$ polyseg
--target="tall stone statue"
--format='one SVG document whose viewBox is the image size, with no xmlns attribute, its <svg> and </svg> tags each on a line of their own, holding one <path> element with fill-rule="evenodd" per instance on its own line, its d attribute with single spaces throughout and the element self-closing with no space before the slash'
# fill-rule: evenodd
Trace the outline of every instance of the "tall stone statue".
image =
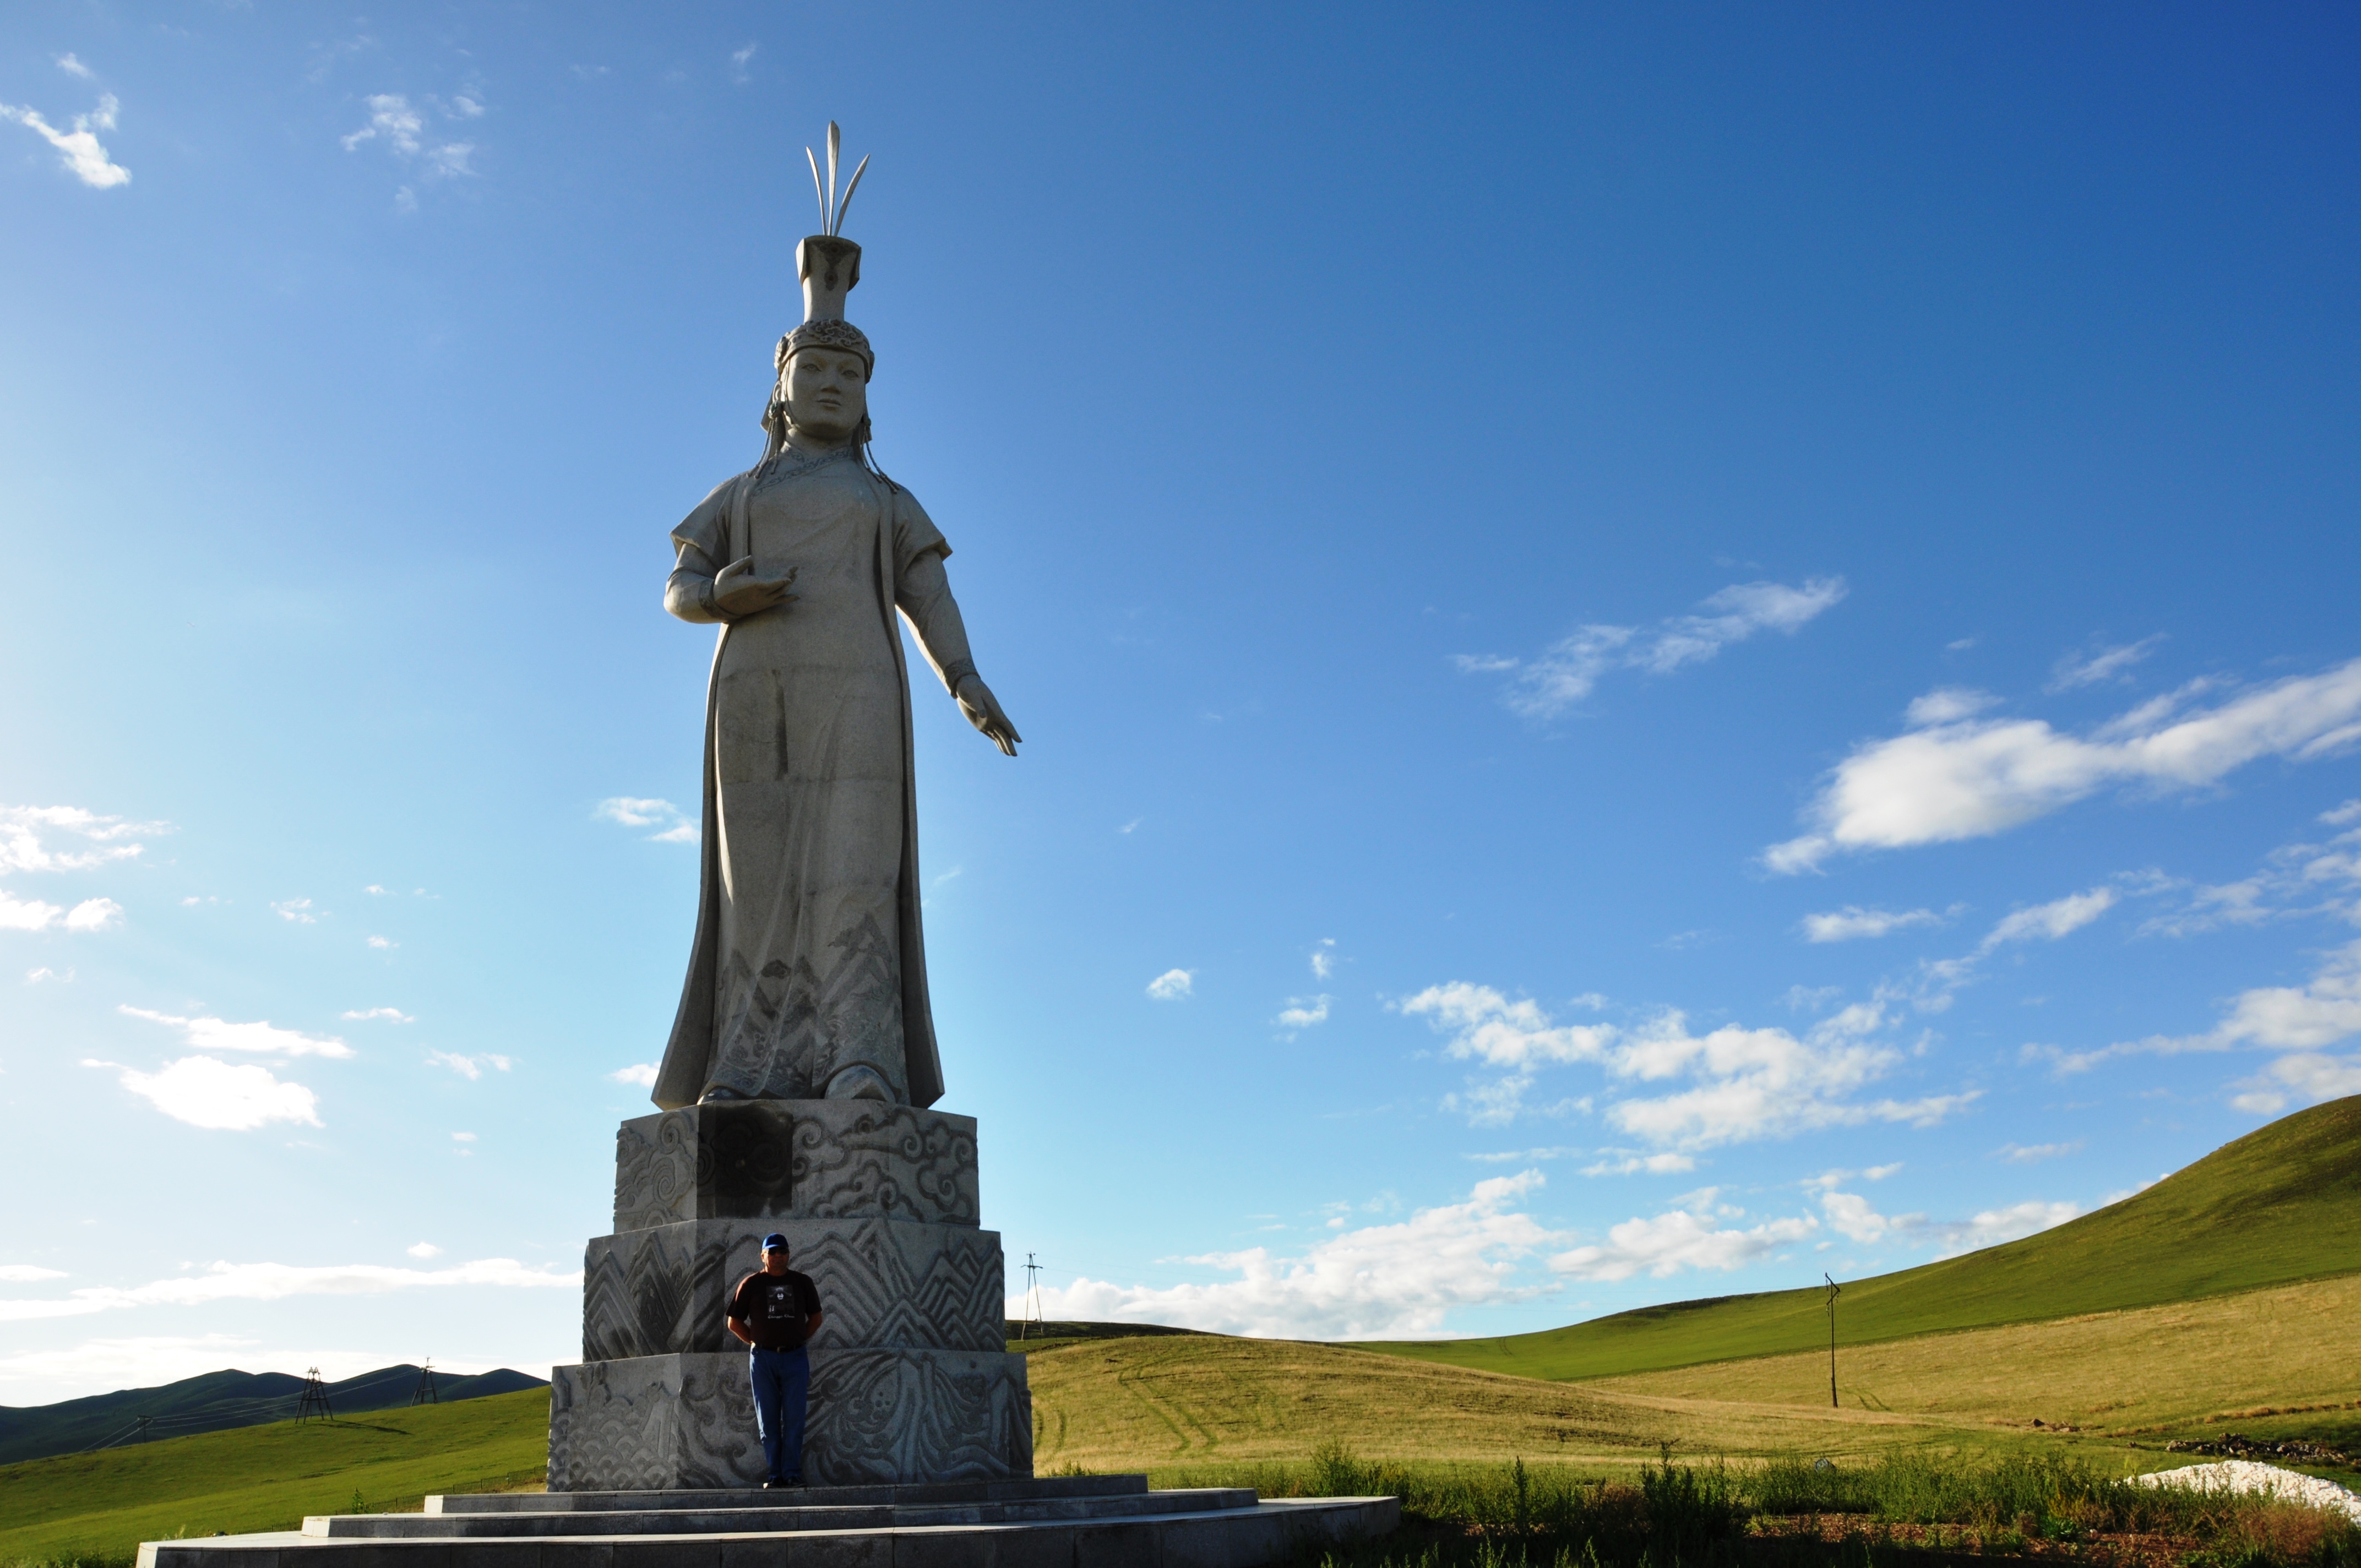
<svg viewBox="0 0 2361 1568">
<path fill-rule="evenodd" d="M 727 1100 L 868 1099 L 928 1107 L 944 1088 L 928 1001 L 920 914 L 909 683 L 895 613 L 906 618 L 934 670 L 969 720 L 1011 757 L 1020 738 L 977 672 L 943 563 L 951 548 L 917 500 L 870 459 L 867 394 L 875 358 L 867 336 L 843 318 L 846 295 L 860 280 L 861 248 L 839 232 L 860 170 L 838 203 L 822 192 L 823 231 L 797 246 L 806 321 L 778 341 L 763 461 L 715 488 L 672 533 L 677 559 L 664 593 L 666 610 L 686 621 L 721 624 L 708 689 L 704 763 L 700 908 L 685 989 L 652 1098 L 664 1109 Z"/>
<path fill-rule="evenodd" d="M 725 1329 L 734 1284 L 759 1266 L 764 1241 L 782 1237 L 827 1314 L 807 1345 L 811 1417 L 803 1471 L 816 1485 L 1007 1482 L 1030 1476 L 1033 1426 L 1023 1357 L 1005 1350 L 1005 1265 L 998 1234 L 982 1228 L 975 1120 L 931 1107 L 942 1092 L 920 930 L 909 686 L 898 616 L 973 725 L 1012 757 L 1020 738 L 975 670 L 943 565 L 950 548 L 917 500 L 869 460 L 867 390 L 875 358 L 866 336 L 842 318 L 862 251 L 840 235 L 837 127 L 830 126 L 821 230 L 797 247 L 806 319 L 778 342 L 762 462 L 716 488 L 678 527 L 664 606 L 682 620 L 721 626 L 708 688 L 704 762 L 701 902 L 690 969 L 653 1097 L 661 1108 L 617 1129 L 612 1234 L 589 1239 L 584 1260 L 582 1362 L 553 1370 L 548 1485 L 551 1494 L 757 1487 L 770 1472 L 757 1440 L 749 1354 Z"/>
</svg>

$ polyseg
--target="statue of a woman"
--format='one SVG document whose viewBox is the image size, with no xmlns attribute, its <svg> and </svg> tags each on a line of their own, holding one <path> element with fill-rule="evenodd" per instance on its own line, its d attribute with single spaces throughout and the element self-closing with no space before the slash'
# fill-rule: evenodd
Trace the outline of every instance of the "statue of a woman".
<svg viewBox="0 0 2361 1568">
<path fill-rule="evenodd" d="M 976 671 L 943 564 L 951 549 L 916 499 L 869 461 L 866 392 L 875 359 L 865 335 L 842 319 L 842 299 L 859 279 L 859 247 L 826 234 L 798 247 L 807 319 L 778 344 L 763 461 L 717 488 L 672 533 L 677 562 L 665 587 L 664 609 L 685 621 L 722 623 L 708 689 L 703 798 L 701 903 L 689 972 L 653 1097 L 664 1108 L 715 1100 L 863 1098 L 928 1106 L 943 1091 L 926 981 L 917 871 L 909 686 L 895 611 L 906 618 L 932 666 L 972 725 L 1013 757 L 1019 737 Z"/>
</svg>

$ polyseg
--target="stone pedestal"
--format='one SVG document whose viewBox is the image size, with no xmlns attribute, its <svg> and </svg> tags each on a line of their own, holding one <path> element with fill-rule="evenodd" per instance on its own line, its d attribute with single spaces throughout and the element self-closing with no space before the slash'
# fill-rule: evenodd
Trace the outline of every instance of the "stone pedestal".
<svg viewBox="0 0 2361 1568">
<path fill-rule="evenodd" d="M 979 1229 L 973 1119 L 864 1101 L 760 1102 L 699 1106 L 629 1120 L 619 1130 L 614 1234 L 592 1240 L 586 1253 L 583 1364 L 554 1371 L 548 1490 L 555 1492 L 758 1486 L 765 1471 L 754 1426 L 746 1354 L 722 1324 L 728 1292 L 759 1265 L 760 1238 L 775 1230 L 789 1237 L 795 1268 L 814 1277 L 828 1320 L 814 1340 L 804 1475 L 817 1486 L 996 1480 L 1031 1475 L 1031 1415 L 1023 1357 L 1004 1354 L 1004 1265 L 997 1234 Z"/>
</svg>

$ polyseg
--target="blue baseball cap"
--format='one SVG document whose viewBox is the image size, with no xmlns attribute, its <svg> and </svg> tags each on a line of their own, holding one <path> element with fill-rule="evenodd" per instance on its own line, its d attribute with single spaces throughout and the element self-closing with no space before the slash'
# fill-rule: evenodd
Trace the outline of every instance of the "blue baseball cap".
<svg viewBox="0 0 2361 1568">
<path fill-rule="evenodd" d="M 773 1250 L 789 1250 L 789 1245 L 786 1237 L 783 1234 L 774 1233 L 765 1236 L 761 1245 L 762 1250 L 765 1252 Z"/>
</svg>

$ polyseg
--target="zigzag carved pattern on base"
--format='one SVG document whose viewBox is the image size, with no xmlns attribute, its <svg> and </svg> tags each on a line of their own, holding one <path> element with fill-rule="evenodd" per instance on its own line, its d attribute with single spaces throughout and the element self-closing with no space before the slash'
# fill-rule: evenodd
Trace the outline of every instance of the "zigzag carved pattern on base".
<svg viewBox="0 0 2361 1568">
<path fill-rule="evenodd" d="M 815 1351 L 805 1474 L 818 1485 L 997 1478 L 1031 1475 L 1031 1414 L 1021 1356 L 880 1350 Z M 550 1488 L 555 1491 L 707 1487 L 759 1485 L 763 1473 L 744 1356 L 725 1354 L 641 1358 L 557 1369 L 553 1394 Z"/>
<path fill-rule="evenodd" d="M 1004 1345 L 1004 1268 L 997 1234 L 958 1227 L 923 1226 L 873 1217 L 833 1223 L 802 1221 L 778 1223 L 790 1237 L 796 1268 L 813 1276 L 830 1320 L 819 1343 L 828 1347 L 897 1347 L 997 1351 Z M 760 1236 L 770 1222 L 719 1221 L 673 1225 L 595 1240 L 586 1255 L 583 1341 L 585 1360 L 732 1351 L 723 1322 L 728 1290 L 758 1265 Z"/>
</svg>

